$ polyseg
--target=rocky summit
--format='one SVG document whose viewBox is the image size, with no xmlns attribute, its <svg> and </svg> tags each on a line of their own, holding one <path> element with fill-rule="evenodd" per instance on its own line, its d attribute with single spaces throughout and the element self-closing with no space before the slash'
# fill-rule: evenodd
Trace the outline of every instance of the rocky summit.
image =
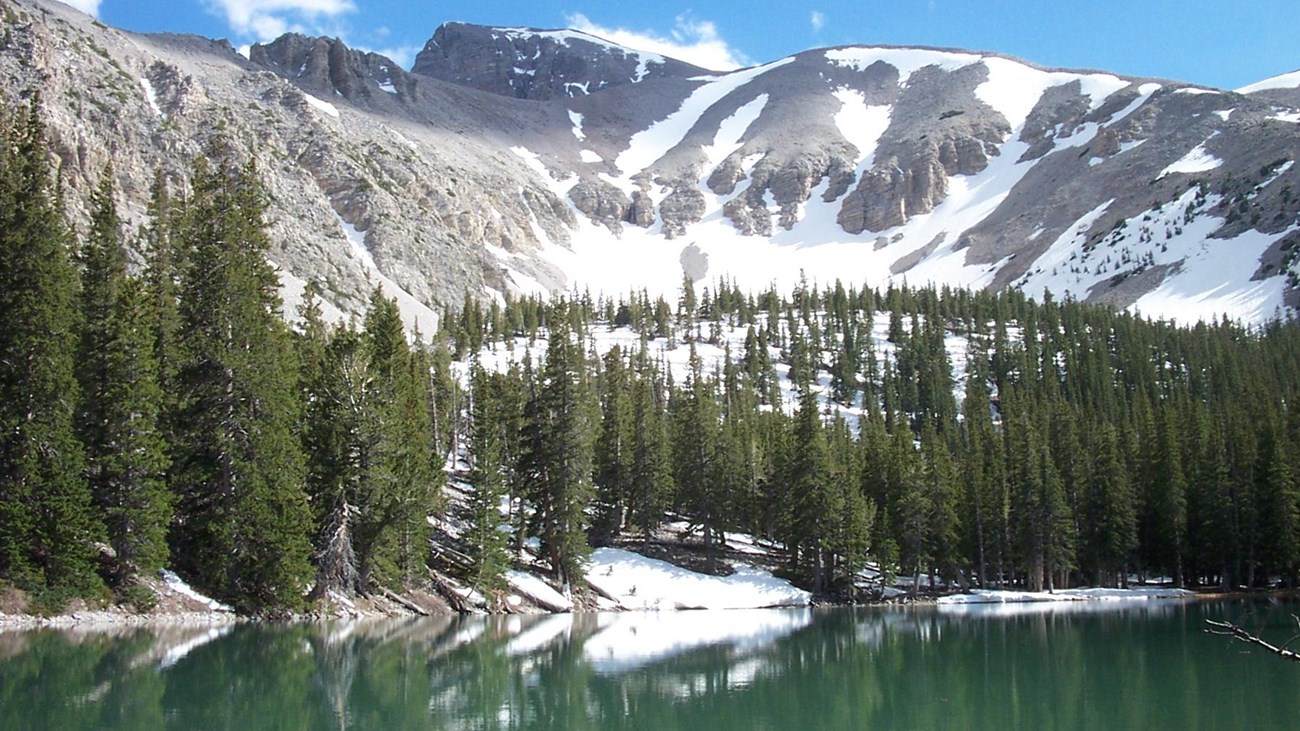
<svg viewBox="0 0 1300 731">
<path fill-rule="evenodd" d="M 435 31 L 410 70 L 332 39 L 288 35 L 240 54 L 225 42 L 180 35 L 143 35 L 113 29 L 52 0 L 0 0 L 0 83 L 10 101 L 37 93 L 65 174 L 74 219 L 85 220 L 86 203 L 106 163 L 112 161 L 123 206 L 140 221 L 156 169 L 183 191 L 192 162 L 218 133 L 258 166 L 271 203 L 268 215 L 288 304 L 313 279 L 336 315 L 360 310 L 375 285 L 399 299 L 408 324 L 428 332 L 443 304 L 505 292 L 677 290 L 684 275 L 708 282 L 724 277 L 744 287 L 791 286 L 801 278 L 881 286 L 891 281 L 969 287 L 1019 287 L 1032 294 L 1101 301 L 1183 321 L 1223 316 L 1255 323 L 1292 314 L 1300 303 L 1300 169 L 1300 73 L 1282 76 L 1234 91 L 1091 71 L 1048 69 L 994 54 L 938 49 L 851 46 L 813 50 L 744 70 L 717 73 L 577 32 L 446 24 Z"/>
</svg>

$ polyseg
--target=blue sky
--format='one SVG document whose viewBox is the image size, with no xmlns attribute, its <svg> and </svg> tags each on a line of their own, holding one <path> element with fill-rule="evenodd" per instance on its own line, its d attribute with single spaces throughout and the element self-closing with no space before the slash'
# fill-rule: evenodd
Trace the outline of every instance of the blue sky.
<svg viewBox="0 0 1300 731">
<path fill-rule="evenodd" d="M 719 0 L 698 4 L 569 0 L 556 4 L 509 0 L 465 0 L 455 3 L 432 0 L 65 0 L 109 24 L 137 31 L 174 31 L 229 38 L 236 46 L 270 39 L 287 30 L 341 37 L 352 46 L 382 52 L 407 66 L 440 23 L 448 20 L 542 28 L 577 27 L 635 47 L 667 53 L 716 69 L 773 60 L 809 48 L 846 44 L 929 45 L 1002 52 L 1046 66 L 1102 69 L 1124 74 L 1170 78 L 1229 89 L 1300 68 L 1300 8 L 1295 0 L 1104 0 L 1065 2 L 1046 0 L 812 0 L 802 3 L 755 0 Z"/>
</svg>

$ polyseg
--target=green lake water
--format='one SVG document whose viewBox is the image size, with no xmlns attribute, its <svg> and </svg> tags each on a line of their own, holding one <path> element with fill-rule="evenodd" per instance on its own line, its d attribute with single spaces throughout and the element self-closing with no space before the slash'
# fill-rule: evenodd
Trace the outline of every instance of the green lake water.
<svg viewBox="0 0 1300 731">
<path fill-rule="evenodd" d="M 666 729 L 1182 729 L 1300 729 L 1300 665 L 1205 632 L 1205 617 L 1232 619 L 1280 643 L 1295 634 L 1300 605 L 1271 602 L 1104 602 L 1056 608 L 1014 606 L 948 611 L 938 607 L 728 611 L 434 619 L 322 625 L 243 625 L 232 627 L 9 632 L 0 634 L 0 729 Z"/>
</svg>

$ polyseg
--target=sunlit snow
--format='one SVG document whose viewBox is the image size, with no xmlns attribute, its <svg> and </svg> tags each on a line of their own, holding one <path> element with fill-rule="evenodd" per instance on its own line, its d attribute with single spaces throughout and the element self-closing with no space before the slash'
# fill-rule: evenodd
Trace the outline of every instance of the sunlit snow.
<svg viewBox="0 0 1300 731">
<path fill-rule="evenodd" d="M 793 61 L 793 56 L 766 65 L 734 72 L 718 77 L 698 77 L 706 82 L 693 91 L 677 111 L 633 136 L 627 149 L 618 156 L 615 162 L 617 168 L 627 176 L 641 171 L 655 162 L 681 141 L 705 112 L 724 97 L 760 75 Z"/>
<path fill-rule="evenodd" d="M 232 608 L 216 600 L 201 594 L 195 590 L 176 574 L 168 569 L 163 569 L 158 573 L 164 582 L 171 590 L 205 606 L 212 611 L 223 612 L 233 612 Z"/>
<path fill-rule="evenodd" d="M 1260 91 L 1275 89 L 1291 89 L 1300 88 L 1300 70 L 1291 72 L 1273 77 L 1238 88 L 1236 92 L 1243 94 L 1248 94 Z"/>
<path fill-rule="evenodd" d="M 584 118 L 582 114 L 575 111 L 569 110 L 568 115 L 572 125 L 572 133 L 579 142 L 585 141 L 586 135 L 583 129 L 583 122 Z"/>
<path fill-rule="evenodd" d="M 981 57 L 973 54 L 957 53 L 922 49 L 894 48 L 849 47 L 826 50 L 825 57 L 833 64 L 862 71 L 879 62 L 883 62 L 897 69 L 899 73 L 899 85 L 904 86 L 915 71 L 928 66 L 936 66 L 944 70 L 953 71 L 980 61 Z"/>
<path fill-rule="evenodd" d="M 385 297 L 396 300 L 404 325 L 408 332 L 418 328 L 421 334 L 426 337 L 437 332 L 438 316 L 429 307 L 418 300 L 380 270 L 365 242 L 365 234 L 359 231 L 336 213 L 337 220 L 351 246 L 354 257 L 358 259 L 371 282 L 380 286 Z"/>
<path fill-rule="evenodd" d="M 1207 151 L 1204 143 L 1198 145 L 1177 161 L 1169 165 L 1158 175 L 1157 179 L 1172 174 L 1191 174 L 1210 171 L 1222 165 L 1223 161 Z"/>
<path fill-rule="evenodd" d="M 165 116 L 158 104 L 156 91 L 153 85 L 147 77 L 140 77 L 140 81 L 147 101 L 151 109 L 160 117 Z"/>
<path fill-rule="evenodd" d="M 863 93 L 859 91 L 845 88 L 836 90 L 832 93 L 842 104 L 841 109 L 834 115 L 833 119 L 842 136 L 857 148 L 859 156 L 857 162 L 858 176 L 872 165 L 876 148 L 881 137 L 887 131 L 891 117 L 891 107 L 887 105 L 867 105 Z"/>
<path fill-rule="evenodd" d="M 340 117 L 340 113 L 337 107 L 330 103 L 322 100 L 310 94 L 304 93 L 304 96 L 308 104 L 315 109 L 323 113 L 336 119 Z"/>
<path fill-rule="evenodd" d="M 586 571 L 587 581 L 614 597 L 626 608 L 657 610 L 692 609 L 728 609 L 808 605 L 812 595 L 764 570 L 742 565 L 735 567 L 731 576 L 715 576 L 697 573 L 660 560 L 649 558 L 626 550 L 611 548 L 598 548 L 592 554 Z"/>
</svg>

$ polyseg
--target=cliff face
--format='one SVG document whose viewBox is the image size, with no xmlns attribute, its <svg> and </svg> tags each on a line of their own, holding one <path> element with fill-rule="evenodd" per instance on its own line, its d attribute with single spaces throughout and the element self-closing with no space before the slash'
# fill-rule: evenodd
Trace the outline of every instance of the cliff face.
<svg viewBox="0 0 1300 731">
<path fill-rule="evenodd" d="M 743 286 L 791 285 L 802 276 L 882 286 L 892 279 L 966 286 L 1009 286 L 1106 301 L 1185 319 L 1223 312 L 1256 321 L 1294 304 L 1300 232 L 1300 91 L 1279 83 L 1243 94 L 1094 72 L 1048 70 L 994 55 L 942 50 L 850 47 L 806 52 L 751 69 L 721 75 L 577 33 L 446 25 L 438 29 L 408 73 L 383 56 L 351 50 L 338 40 L 288 35 L 239 57 L 228 44 L 194 37 L 126 34 L 46 0 L 0 0 L 0 84 L 11 101 L 37 89 L 68 184 L 74 217 L 84 221 L 87 197 L 110 160 L 127 215 L 141 218 L 156 169 L 183 191 L 191 162 L 218 131 L 258 166 L 272 203 L 268 214 L 288 296 L 312 278 L 342 312 L 358 310 L 376 285 L 403 299 L 408 321 L 426 331 L 442 304 L 495 292 L 570 289 L 676 291 L 684 271 L 696 279 L 731 278 Z"/>
<path fill-rule="evenodd" d="M 696 76 L 706 71 L 677 60 L 624 48 L 587 34 L 575 31 L 494 28 L 460 23 L 448 23 L 439 27 L 418 55 L 413 66 L 414 73 L 498 95 L 539 101 L 587 95 L 616 86 L 658 78 Z"/>
</svg>

